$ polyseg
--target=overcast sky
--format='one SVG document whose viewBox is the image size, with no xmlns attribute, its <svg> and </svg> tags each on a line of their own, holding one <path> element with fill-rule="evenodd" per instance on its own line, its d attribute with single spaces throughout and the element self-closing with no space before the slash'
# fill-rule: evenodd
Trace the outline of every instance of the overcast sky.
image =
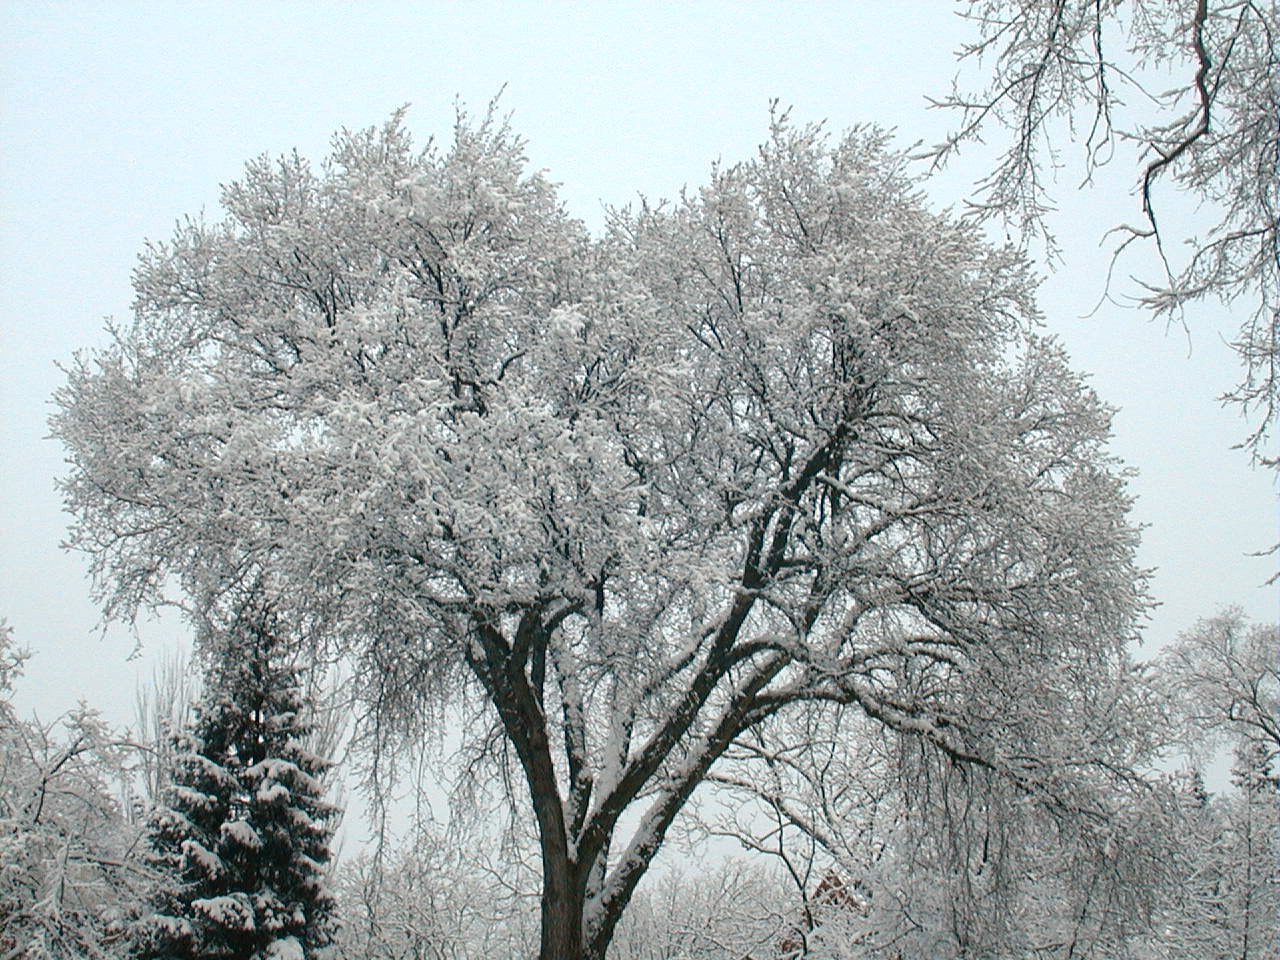
<svg viewBox="0 0 1280 960">
<path fill-rule="evenodd" d="M 406 125 L 422 139 L 448 136 L 458 99 L 479 113 L 498 91 L 536 166 L 548 169 L 572 212 L 598 228 L 603 205 L 668 196 L 703 183 L 711 161 L 746 158 L 766 133 L 770 100 L 777 99 L 800 121 L 826 120 L 834 131 L 867 121 L 897 128 L 903 146 L 941 138 L 948 118 L 926 109 L 925 97 L 948 89 L 964 28 L 944 2 L 462 3 L 159 3 L 6 1 L 0 8 L 0 611 L 33 654 L 17 702 L 48 717 L 84 698 L 118 722 L 130 719 L 134 686 L 159 654 L 184 642 L 180 622 L 144 627 L 141 657 L 129 662 L 134 636 L 122 628 L 100 635 L 82 558 L 59 551 L 66 524 L 54 486 L 63 456 L 47 435 L 48 399 L 62 379 L 57 367 L 77 349 L 102 343 L 105 317 L 128 318 L 131 264 L 146 238 L 165 239 L 179 216 L 217 212 L 218 184 L 235 178 L 248 157 L 294 150 L 318 161 L 336 129 L 381 124 L 400 104 L 411 103 Z M 1108 251 L 1099 245 L 1106 226 L 1139 216 L 1128 169 L 1113 169 L 1111 188 L 1076 194 L 1069 172 L 1062 177 L 1063 213 L 1055 220 L 1065 262 L 1042 288 L 1046 321 L 1103 398 L 1118 408 L 1114 449 L 1134 470 L 1135 520 L 1147 526 L 1140 562 L 1155 569 L 1148 651 L 1227 603 L 1239 604 L 1255 619 L 1277 618 L 1275 591 L 1262 586 L 1276 561 L 1248 556 L 1276 541 L 1277 513 L 1272 478 L 1230 447 L 1245 434 L 1240 418 L 1215 400 L 1238 379 L 1234 356 L 1224 343 L 1238 324 L 1225 309 L 1210 305 L 1172 332 L 1112 303 L 1093 311 L 1103 291 Z M 938 206 L 958 204 L 982 160 L 976 155 L 928 187 Z M 1120 273 L 1144 266 L 1136 257 Z"/>
</svg>

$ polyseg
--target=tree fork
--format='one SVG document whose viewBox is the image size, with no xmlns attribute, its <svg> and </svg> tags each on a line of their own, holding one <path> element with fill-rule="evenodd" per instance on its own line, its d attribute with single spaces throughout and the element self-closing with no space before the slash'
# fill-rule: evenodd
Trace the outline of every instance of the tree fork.
<svg viewBox="0 0 1280 960">
<path fill-rule="evenodd" d="M 543 884 L 540 909 L 541 933 L 539 960 L 582 960 L 584 953 L 584 918 L 586 871 L 570 856 L 563 805 L 554 770 L 544 714 L 523 673 L 523 659 L 509 647 L 497 627 L 478 617 L 475 630 L 483 656 L 468 655 L 473 671 L 484 686 L 521 761 L 537 823 L 543 871 Z M 527 614 L 521 625 L 521 633 L 531 629 Z M 516 645 L 528 640 L 519 637 Z"/>
</svg>

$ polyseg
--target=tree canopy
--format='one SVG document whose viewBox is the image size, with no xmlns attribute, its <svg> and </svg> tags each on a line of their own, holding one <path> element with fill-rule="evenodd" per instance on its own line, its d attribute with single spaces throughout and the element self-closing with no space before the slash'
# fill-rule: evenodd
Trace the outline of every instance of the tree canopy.
<svg viewBox="0 0 1280 960">
<path fill-rule="evenodd" d="M 986 767 L 1043 801 L 1082 812 L 1090 805 L 1066 787 L 1077 770 L 1122 767 L 1127 757 L 1111 709 L 1144 599 L 1122 471 L 1106 451 L 1109 414 L 1038 327 L 1031 274 L 1017 251 L 989 247 L 974 228 L 927 210 L 907 165 L 873 129 L 832 139 L 779 117 L 754 160 L 713 170 L 708 186 L 671 204 L 616 211 L 604 236 L 592 239 L 561 207 L 549 179 L 528 170 L 519 139 L 493 117 L 460 120 L 449 148 L 416 151 L 398 115 L 380 129 L 341 133 L 320 169 L 297 156 L 258 160 L 223 190 L 224 222 L 186 221 L 169 242 L 149 245 L 137 268 L 135 319 L 70 368 L 53 427 L 69 449 L 64 494 L 108 612 L 128 619 L 175 587 L 193 616 L 213 621 L 245 584 L 256 584 L 294 640 L 355 662 L 367 727 L 381 738 L 419 735 L 444 704 L 486 702 L 500 738 L 517 756 L 537 822 L 543 870 L 542 956 L 601 957 L 636 886 L 687 800 L 738 737 L 800 704 L 843 703 L 957 763 Z"/>
</svg>

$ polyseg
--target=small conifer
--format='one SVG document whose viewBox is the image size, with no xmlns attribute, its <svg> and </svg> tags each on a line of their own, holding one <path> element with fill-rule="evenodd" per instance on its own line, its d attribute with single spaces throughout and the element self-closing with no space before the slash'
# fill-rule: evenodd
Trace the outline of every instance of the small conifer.
<svg viewBox="0 0 1280 960">
<path fill-rule="evenodd" d="M 310 730 L 298 669 L 290 663 L 269 611 L 256 607 L 241 613 L 218 647 L 191 729 L 177 738 L 176 763 L 167 802 L 153 814 L 148 835 L 150 859 L 160 878 L 150 898 L 151 912 L 135 926 L 135 957 L 157 960 L 304 958 L 333 939 L 333 902 L 324 879 L 337 809 L 325 801 L 323 777 L 332 764 L 306 747 Z"/>
</svg>

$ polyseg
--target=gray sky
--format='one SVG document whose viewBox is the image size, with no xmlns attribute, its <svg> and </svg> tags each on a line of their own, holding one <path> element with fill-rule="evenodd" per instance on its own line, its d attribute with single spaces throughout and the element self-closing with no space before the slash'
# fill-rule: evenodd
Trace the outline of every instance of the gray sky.
<svg viewBox="0 0 1280 960">
<path fill-rule="evenodd" d="M 925 95 L 948 89 L 964 27 L 941 2 L 459 3 L 222 2 L 218 3 L 46 2 L 11 0 L 0 6 L 0 568 L 0 614 L 34 653 L 17 701 L 48 718 L 83 697 L 117 722 L 130 719 L 134 686 L 160 652 L 183 642 L 180 622 L 144 626 L 142 657 L 127 661 L 135 640 L 124 628 L 100 636 L 82 558 L 58 550 L 66 523 L 52 482 L 62 467 L 61 451 L 47 438 L 48 401 L 73 350 L 102 343 L 104 318 L 129 316 L 131 265 L 145 238 L 164 239 L 184 214 L 217 214 L 218 183 L 234 179 L 249 156 L 293 150 L 319 160 L 334 130 L 382 123 L 398 105 L 412 104 L 406 123 L 420 139 L 448 136 L 456 97 L 479 113 L 499 90 L 534 164 L 550 171 L 572 212 L 598 227 L 603 205 L 668 196 L 703 182 L 711 161 L 745 158 L 766 135 L 769 103 L 776 98 L 800 121 L 826 119 L 834 132 L 861 121 L 897 127 L 903 144 L 941 139 L 948 118 L 925 109 Z M 1115 451 L 1137 470 L 1135 520 L 1147 526 L 1140 561 L 1156 570 L 1148 650 L 1227 603 L 1239 604 L 1255 619 L 1277 618 L 1276 592 L 1262 586 L 1276 561 L 1247 556 L 1275 542 L 1277 513 L 1272 479 L 1230 446 L 1245 434 L 1240 418 L 1215 400 L 1238 379 L 1236 360 L 1224 343 L 1239 323 L 1215 305 L 1188 317 L 1189 331 L 1167 331 L 1134 311 L 1099 302 L 1109 257 L 1100 243 L 1105 227 L 1138 217 L 1129 168 L 1115 167 L 1115 189 L 1076 194 L 1069 172 L 1062 180 L 1063 213 L 1055 220 L 1066 263 L 1042 288 L 1046 320 L 1104 399 L 1117 407 Z M 939 206 L 958 204 L 983 158 L 974 155 L 928 188 Z M 1195 213 L 1173 205 L 1168 220 Z M 1143 267 L 1135 256 L 1120 273 Z"/>
</svg>

